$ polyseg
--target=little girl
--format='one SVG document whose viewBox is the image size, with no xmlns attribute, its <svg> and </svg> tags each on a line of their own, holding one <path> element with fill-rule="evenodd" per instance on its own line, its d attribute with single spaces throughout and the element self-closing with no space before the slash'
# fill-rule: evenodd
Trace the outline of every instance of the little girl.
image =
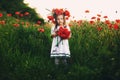
<svg viewBox="0 0 120 80">
<path fill-rule="evenodd" d="M 53 16 L 55 20 L 55 27 L 54 25 L 51 29 L 51 37 L 53 38 L 51 50 L 51 56 L 50 54 L 51 58 L 55 58 L 55 63 L 57 66 L 62 58 L 63 63 L 66 64 L 67 64 L 67 62 L 66 58 L 70 57 L 69 43 L 68 40 L 71 36 L 71 32 L 67 39 L 63 39 L 56 33 L 58 32 L 60 27 L 62 27 L 64 29 L 65 28 L 69 30 L 67 31 L 70 31 L 70 27 L 66 25 L 66 21 L 65 17 L 66 15 L 63 11 L 62 9 L 62 12 L 58 11 L 60 13 L 56 14 L 58 13 L 54 13 L 54 16 Z"/>
</svg>

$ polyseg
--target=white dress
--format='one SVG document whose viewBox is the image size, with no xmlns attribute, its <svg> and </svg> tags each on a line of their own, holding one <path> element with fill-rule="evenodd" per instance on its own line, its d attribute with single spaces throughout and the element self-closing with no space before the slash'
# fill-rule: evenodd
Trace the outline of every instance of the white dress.
<svg viewBox="0 0 120 80">
<path fill-rule="evenodd" d="M 54 37 L 52 42 L 52 46 L 51 46 L 51 54 L 50 57 L 70 57 L 69 42 L 68 42 L 68 39 L 64 39 L 64 40 L 62 40 L 61 42 L 60 41 L 61 39 L 59 36 Z M 54 26 L 51 28 L 51 34 L 54 34 L 55 33 L 55 26 Z M 70 27 L 69 26 L 66 26 L 67 29 L 70 31 Z M 58 25 L 57 30 L 60 28 Z M 58 42 L 59 44 L 58 46 L 56 46 Z M 60 42 L 60 43 L 59 42 Z"/>
</svg>

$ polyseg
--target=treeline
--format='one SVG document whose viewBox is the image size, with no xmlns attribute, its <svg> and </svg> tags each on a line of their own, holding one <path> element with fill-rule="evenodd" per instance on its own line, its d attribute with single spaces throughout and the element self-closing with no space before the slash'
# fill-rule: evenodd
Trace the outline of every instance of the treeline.
<svg viewBox="0 0 120 80">
<path fill-rule="evenodd" d="M 24 17 L 25 20 L 27 20 L 35 22 L 39 20 L 40 21 L 42 22 L 40 23 L 44 23 L 44 19 L 39 16 L 36 12 L 35 9 L 33 9 L 29 7 L 28 6 L 28 5 L 24 3 L 24 0 L 0 0 L 0 12 L 1 10 L 7 12 L 7 13 L 11 13 L 13 15 L 11 16 L 17 17 L 19 16 L 16 16 L 15 13 L 16 11 L 21 13 L 22 14 L 26 13 L 24 12 L 29 12 L 29 14 L 30 12 L 29 17 Z M 22 18 L 23 17 L 21 17 L 21 18 Z M 20 18 L 20 17 L 19 17 L 19 18 Z"/>
</svg>

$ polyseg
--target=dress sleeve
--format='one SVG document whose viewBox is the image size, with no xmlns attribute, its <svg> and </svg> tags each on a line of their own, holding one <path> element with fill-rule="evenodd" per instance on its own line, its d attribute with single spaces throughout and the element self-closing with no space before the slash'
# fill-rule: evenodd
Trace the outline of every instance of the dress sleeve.
<svg viewBox="0 0 120 80">
<path fill-rule="evenodd" d="M 54 27 L 55 26 L 51 27 L 51 35 L 55 33 L 54 31 Z"/>
</svg>

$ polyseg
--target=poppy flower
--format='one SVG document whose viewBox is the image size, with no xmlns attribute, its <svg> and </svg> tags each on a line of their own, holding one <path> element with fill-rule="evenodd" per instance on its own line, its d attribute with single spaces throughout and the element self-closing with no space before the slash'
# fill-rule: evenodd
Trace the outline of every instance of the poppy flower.
<svg viewBox="0 0 120 80">
<path fill-rule="evenodd" d="M 89 13 L 90 11 L 89 10 L 85 10 L 85 13 Z"/>
<path fill-rule="evenodd" d="M 44 32 L 45 30 L 42 28 L 38 28 L 39 33 L 40 32 Z"/>
<path fill-rule="evenodd" d="M 4 16 L 2 15 L 4 14 L 0 13 L 0 17 Z"/>
<path fill-rule="evenodd" d="M 70 35 L 70 31 L 66 28 L 60 27 L 58 33 L 57 31 L 57 35 L 61 37 L 63 39 L 68 39 Z"/>
</svg>

